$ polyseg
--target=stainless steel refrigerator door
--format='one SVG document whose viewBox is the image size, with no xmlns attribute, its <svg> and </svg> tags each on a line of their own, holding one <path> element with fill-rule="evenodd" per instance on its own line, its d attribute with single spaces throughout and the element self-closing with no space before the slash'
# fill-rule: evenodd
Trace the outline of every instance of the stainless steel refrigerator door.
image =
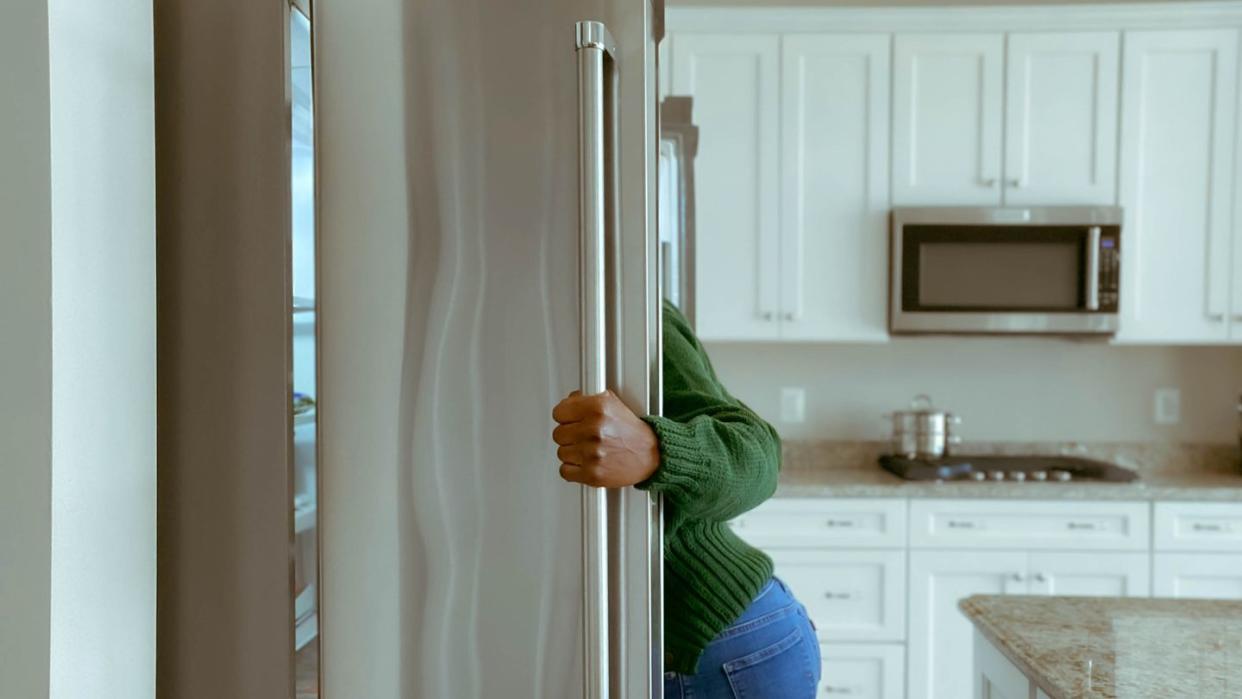
<svg viewBox="0 0 1242 699">
<path fill-rule="evenodd" d="M 578 188 L 579 167 L 576 21 L 604 21 L 617 42 L 616 203 L 615 255 L 605 292 L 610 313 L 606 344 L 608 385 L 639 412 L 651 412 L 656 393 L 658 315 L 654 263 L 654 45 L 649 46 L 653 10 L 647 0 L 553 1 L 517 4 L 491 0 L 319 0 L 317 45 L 321 263 L 322 401 L 338 408 L 322 414 L 322 664 L 325 697 L 581 697 L 585 686 L 582 488 L 560 481 L 551 433 L 551 406 L 581 384 Z M 645 493 L 626 489 L 607 495 L 607 658 L 596 693 L 613 697 L 649 697 L 660 681 L 658 514 Z"/>
</svg>

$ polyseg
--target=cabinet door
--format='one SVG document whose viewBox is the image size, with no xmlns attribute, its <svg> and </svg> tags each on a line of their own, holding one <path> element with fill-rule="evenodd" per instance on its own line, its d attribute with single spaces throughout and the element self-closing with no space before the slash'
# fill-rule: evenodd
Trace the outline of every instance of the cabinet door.
<svg viewBox="0 0 1242 699">
<path fill-rule="evenodd" d="M 1218 342 L 1226 340 L 1233 185 L 1232 169 L 1236 120 L 1236 30 L 1127 32 L 1124 48 L 1120 172 L 1120 200 L 1126 215 L 1122 247 L 1122 319 L 1119 340 L 1134 342 Z"/>
<path fill-rule="evenodd" d="M 1031 593 L 1046 595 L 1117 597 L 1145 597 L 1150 595 L 1150 556 L 1145 553 L 1038 552 L 1030 554 L 1028 566 Z"/>
<path fill-rule="evenodd" d="M 1158 597 L 1222 599 L 1242 600 L 1242 554 L 1158 554 L 1154 555 L 1153 565 L 1154 577 L 1154 595 Z"/>
<path fill-rule="evenodd" d="M 904 690 L 904 647 L 898 644 L 852 644 L 830 643 L 821 645 L 822 674 L 817 697 L 831 699 L 839 697 L 843 699 L 902 699 Z"/>
<path fill-rule="evenodd" d="M 1010 205 L 1067 205 L 1080 204 L 1113 205 L 1116 200 L 1116 184 L 1119 36 L 1118 32 L 1010 34 L 1008 40 L 1005 173 L 1005 204 Z"/>
<path fill-rule="evenodd" d="M 973 594 L 1023 594 L 1029 589 L 1026 582 L 1027 556 L 1025 552 L 1001 551 L 954 551 L 931 550 L 910 552 L 909 653 L 909 689 L 911 699 L 958 699 L 971 696 L 974 676 L 972 654 L 973 626 L 957 607 L 960 600 Z"/>
<path fill-rule="evenodd" d="M 1004 38 L 1002 34 L 939 34 L 931 35 L 898 35 L 895 40 L 893 135 L 893 202 L 897 205 L 998 205 L 1001 200 L 1001 129 L 1002 125 Z"/>
<path fill-rule="evenodd" d="M 725 35 L 677 34 L 672 47 L 673 94 L 694 97 L 694 117 L 701 138 L 695 163 L 696 261 L 696 294 L 697 332 L 702 339 L 775 339 L 779 332 L 779 219 L 778 200 L 780 39 L 775 35 Z"/>
<path fill-rule="evenodd" d="M 890 41 L 889 35 L 842 35 L 800 34 L 785 36 L 782 49 L 782 192 L 782 338 L 808 340 L 887 341 L 887 249 Z"/>
</svg>

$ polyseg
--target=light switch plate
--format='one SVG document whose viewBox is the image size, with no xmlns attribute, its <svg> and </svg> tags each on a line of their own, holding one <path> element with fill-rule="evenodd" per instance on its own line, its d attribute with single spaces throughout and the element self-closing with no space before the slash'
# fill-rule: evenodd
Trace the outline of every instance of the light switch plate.
<svg viewBox="0 0 1242 699">
<path fill-rule="evenodd" d="M 781 389 L 780 400 L 780 420 L 784 423 L 801 423 L 805 421 L 805 389 L 801 387 L 786 387 Z"/>
<path fill-rule="evenodd" d="M 1154 406 L 1154 422 L 1159 425 L 1176 425 L 1181 421 L 1180 409 L 1180 390 L 1176 388 L 1160 388 L 1155 391 Z"/>
</svg>

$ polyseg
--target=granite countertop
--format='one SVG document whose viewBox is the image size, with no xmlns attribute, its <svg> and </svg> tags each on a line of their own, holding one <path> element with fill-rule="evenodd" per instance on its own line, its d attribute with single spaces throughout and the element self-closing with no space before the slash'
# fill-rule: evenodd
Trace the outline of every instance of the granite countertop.
<svg viewBox="0 0 1242 699">
<path fill-rule="evenodd" d="M 1172 697 L 1242 698 L 1242 601 L 984 595 L 961 600 L 960 607 L 978 630 L 1002 653 L 1052 699 L 1166 699 Z"/>
<path fill-rule="evenodd" d="M 869 468 L 811 470 L 805 469 L 782 472 L 776 497 L 873 497 L 1057 499 L 1100 500 L 1181 500 L 1242 502 L 1242 475 L 1195 472 L 1180 474 L 1159 474 L 1145 475 L 1137 482 L 1125 484 L 1090 482 L 1061 483 L 948 481 L 944 482 L 903 480 L 877 466 Z"/>
<path fill-rule="evenodd" d="M 1124 466 L 1138 472 L 1141 480 L 1131 483 L 1074 482 L 1068 483 L 945 481 L 906 481 L 879 467 L 878 458 L 887 446 L 879 442 L 793 442 L 785 445 L 784 461 L 776 497 L 858 497 L 1125 500 L 1180 500 L 1242 502 L 1242 469 L 1238 467 L 1236 447 L 1184 445 L 1115 444 L 1074 445 L 1076 452 Z M 1066 453 L 1065 444 L 968 444 L 969 453 L 978 454 Z"/>
</svg>

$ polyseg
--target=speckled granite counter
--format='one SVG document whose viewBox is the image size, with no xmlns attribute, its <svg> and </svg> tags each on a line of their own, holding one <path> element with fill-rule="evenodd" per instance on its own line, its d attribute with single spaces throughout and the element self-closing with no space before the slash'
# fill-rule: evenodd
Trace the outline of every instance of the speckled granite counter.
<svg viewBox="0 0 1242 699">
<path fill-rule="evenodd" d="M 1238 468 L 1236 448 L 1222 446 L 1118 444 L 1073 445 L 1074 453 L 1110 461 L 1139 472 L 1141 480 L 1126 485 L 1092 482 L 1056 483 L 1000 483 L 965 481 L 936 482 L 903 480 L 882 469 L 876 461 L 887 445 L 880 442 L 793 442 L 785 445 L 784 460 L 777 497 L 866 497 L 1124 500 L 1181 500 L 1242 502 L 1242 470 Z M 1067 453 L 1066 445 L 1038 444 L 965 444 L 960 452 L 976 454 L 1006 454 Z"/>
<path fill-rule="evenodd" d="M 1199 697 L 1217 699 L 1242 699 L 1242 601 L 999 596 L 971 596 L 959 604 L 978 630 L 1009 660 L 1052 699 L 1166 699 L 1174 697 Z"/>
</svg>

